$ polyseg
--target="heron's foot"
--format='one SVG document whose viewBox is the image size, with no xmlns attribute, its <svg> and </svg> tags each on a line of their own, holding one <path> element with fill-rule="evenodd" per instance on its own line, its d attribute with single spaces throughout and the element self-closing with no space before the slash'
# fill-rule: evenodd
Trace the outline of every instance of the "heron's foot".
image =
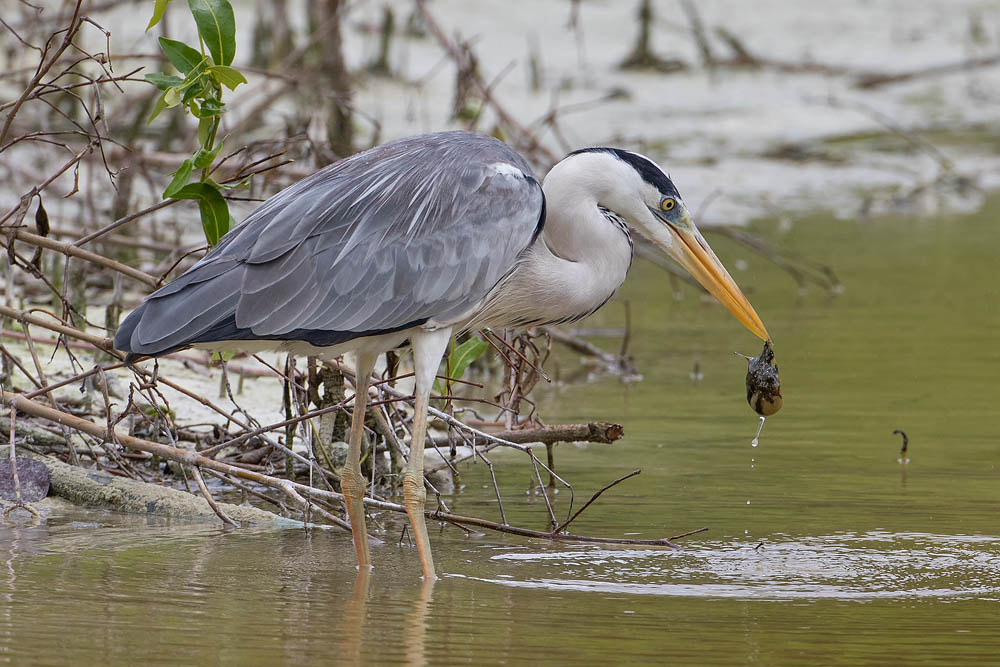
<svg viewBox="0 0 1000 667">
<path fill-rule="evenodd" d="M 424 489 L 422 475 L 417 480 L 413 475 L 406 473 L 403 480 L 404 502 L 407 512 L 418 551 L 425 580 L 432 580 L 436 579 L 431 548 L 427 531 L 424 513 L 426 498 L 426 490 Z"/>
<path fill-rule="evenodd" d="M 41 515 L 38 510 L 34 508 L 31 504 L 16 500 L 13 504 L 3 509 L 2 514 L 2 519 L 6 522 L 13 522 L 10 517 L 15 510 L 21 509 L 31 514 L 35 523 L 39 523 L 41 520 Z"/>
<path fill-rule="evenodd" d="M 348 466 L 342 471 L 341 480 L 341 487 L 347 507 L 359 569 L 365 570 L 371 567 L 371 560 L 366 530 L 363 498 L 365 483 L 360 474 Z"/>
</svg>

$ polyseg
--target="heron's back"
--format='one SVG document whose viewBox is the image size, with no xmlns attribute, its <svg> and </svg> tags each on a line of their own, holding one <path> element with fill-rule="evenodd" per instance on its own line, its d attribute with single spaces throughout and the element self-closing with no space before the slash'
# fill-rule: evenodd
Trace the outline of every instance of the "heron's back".
<svg viewBox="0 0 1000 667">
<path fill-rule="evenodd" d="M 498 140 L 479 134 L 459 131 L 424 135 L 388 143 L 338 162 L 289 187 L 268 200 L 182 276 L 149 296 L 120 326 L 114 346 L 133 355 L 159 355 L 194 344 L 252 341 L 300 341 L 318 346 L 336 345 L 357 338 L 402 330 L 430 322 L 449 323 L 466 316 L 515 265 L 520 254 L 530 245 L 544 223 L 544 197 L 528 165 L 517 153 Z"/>
</svg>

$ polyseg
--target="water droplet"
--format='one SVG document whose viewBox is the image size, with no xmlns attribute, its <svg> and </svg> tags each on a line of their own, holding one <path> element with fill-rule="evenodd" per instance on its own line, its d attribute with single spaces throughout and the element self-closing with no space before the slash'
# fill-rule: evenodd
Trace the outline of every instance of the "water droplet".
<svg viewBox="0 0 1000 667">
<path fill-rule="evenodd" d="M 759 419 L 759 423 L 757 431 L 750 445 L 755 448 L 759 445 L 759 436 L 763 427 L 765 421 L 765 417 L 761 416 Z"/>
<path fill-rule="evenodd" d="M 748 499 L 746 502 L 747 505 L 750 505 L 751 503 L 752 502 Z"/>
</svg>

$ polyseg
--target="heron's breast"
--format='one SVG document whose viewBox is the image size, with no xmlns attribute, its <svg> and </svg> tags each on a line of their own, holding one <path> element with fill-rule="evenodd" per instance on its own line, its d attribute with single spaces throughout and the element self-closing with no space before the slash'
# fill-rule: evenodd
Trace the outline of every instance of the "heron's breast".
<svg viewBox="0 0 1000 667">
<path fill-rule="evenodd" d="M 624 281 L 631 259 L 631 254 L 627 253 L 616 261 L 571 261 L 556 256 L 541 244 L 536 244 L 507 278 L 499 283 L 484 301 L 482 307 L 472 321 L 472 326 L 515 327 L 572 322 L 594 313 L 612 297 Z"/>
</svg>

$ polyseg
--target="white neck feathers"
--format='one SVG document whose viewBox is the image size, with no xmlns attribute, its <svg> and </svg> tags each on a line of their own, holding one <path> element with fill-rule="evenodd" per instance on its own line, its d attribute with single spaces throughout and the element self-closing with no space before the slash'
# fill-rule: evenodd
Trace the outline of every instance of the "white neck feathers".
<svg viewBox="0 0 1000 667">
<path fill-rule="evenodd" d="M 473 326 L 524 326 L 532 324 L 572 321 L 588 315 L 605 303 L 623 283 L 632 259 L 631 240 L 621 224 L 607 218 L 602 208 L 617 214 L 619 220 L 626 219 L 630 211 L 620 211 L 618 205 L 630 198 L 616 195 L 614 168 L 627 174 L 631 170 L 620 167 L 613 156 L 597 153 L 585 153 L 572 156 L 553 167 L 543 183 L 547 214 L 543 231 L 512 274 L 488 299 L 484 309 L 474 320 Z"/>
</svg>

